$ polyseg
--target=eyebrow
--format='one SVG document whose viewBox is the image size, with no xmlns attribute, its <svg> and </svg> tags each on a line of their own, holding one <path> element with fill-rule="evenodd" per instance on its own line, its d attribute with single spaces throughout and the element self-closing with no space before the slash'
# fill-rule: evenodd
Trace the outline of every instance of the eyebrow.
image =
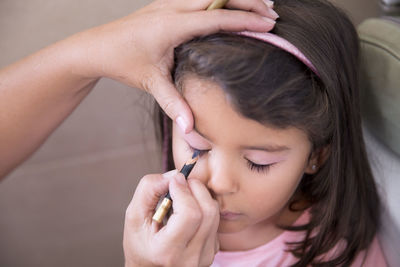
<svg viewBox="0 0 400 267">
<path fill-rule="evenodd" d="M 291 149 L 286 146 L 274 145 L 263 145 L 261 146 L 243 146 L 240 148 L 247 150 L 254 150 L 270 152 L 279 152 L 289 150 Z"/>
<path fill-rule="evenodd" d="M 282 145 L 262 145 L 260 146 L 241 146 L 241 149 L 246 150 L 254 150 L 270 152 L 279 152 L 289 150 L 291 149 L 286 146 Z M 202 133 L 195 127 L 192 129 L 196 132 L 203 138 L 210 142 L 211 142 L 209 138 L 203 133 Z"/>
</svg>

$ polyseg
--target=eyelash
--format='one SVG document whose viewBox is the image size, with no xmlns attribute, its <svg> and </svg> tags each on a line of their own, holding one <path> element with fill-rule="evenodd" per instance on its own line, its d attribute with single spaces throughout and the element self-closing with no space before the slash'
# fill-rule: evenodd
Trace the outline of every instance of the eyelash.
<svg viewBox="0 0 400 267">
<path fill-rule="evenodd" d="M 255 171 L 260 173 L 263 172 L 268 172 L 270 168 L 273 164 L 262 165 L 260 164 L 253 163 L 253 162 L 247 159 L 246 158 L 248 168 L 252 171 Z M 199 157 L 201 157 L 210 150 L 204 150 L 196 149 L 188 145 L 191 151 L 194 152 L 195 150 L 199 151 Z"/>
<path fill-rule="evenodd" d="M 196 149 L 192 147 L 189 145 L 188 145 L 190 149 L 191 152 L 194 153 L 194 151 L 198 151 L 199 153 L 199 157 L 201 157 L 210 150 L 204 150 Z"/>
<path fill-rule="evenodd" d="M 263 172 L 268 172 L 272 164 L 264 165 L 256 164 L 248 160 L 247 159 L 247 164 L 250 170 L 260 172 L 260 173 Z"/>
</svg>

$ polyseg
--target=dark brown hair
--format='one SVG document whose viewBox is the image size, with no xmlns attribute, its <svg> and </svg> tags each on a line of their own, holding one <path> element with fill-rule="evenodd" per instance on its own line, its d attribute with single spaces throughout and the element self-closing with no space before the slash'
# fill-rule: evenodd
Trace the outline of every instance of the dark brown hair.
<svg viewBox="0 0 400 267">
<path fill-rule="evenodd" d="M 173 74 L 178 89 L 187 74 L 216 82 L 231 99 L 233 108 L 247 118 L 283 129 L 290 126 L 299 128 L 307 133 L 315 152 L 324 147 L 329 148 L 327 157 L 315 175 L 304 174 L 298 190 L 311 206 L 311 218 L 308 224 L 299 227 L 287 226 L 286 229 L 296 231 L 306 231 L 306 236 L 301 242 L 288 244 L 289 249 L 300 260 L 293 266 L 303 266 L 310 265 L 319 266 L 350 265 L 360 251 L 368 248 L 376 233 L 379 224 L 380 202 L 370 166 L 367 159 L 361 125 L 358 82 L 359 46 L 357 34 L 351 22 L 343 12 L 326 1 L 320 0 L 275 0 L 275 9 L 280 16 L 272 32 L 286 39 L 299 48 L 314 65 L 318 71 L 318 76 L 292 55 L 272 45 L 250 38 L 227 33 L 220 33 L 195 39 L 178 47 L 175 52 L 175 68 Z M 333 258 L 321 260 L 320 256 L 331 250 L 340 241 L 346 241 L 345 249 Z M 170 152 L 169 167 L 174 168 Z"/>
</svg>

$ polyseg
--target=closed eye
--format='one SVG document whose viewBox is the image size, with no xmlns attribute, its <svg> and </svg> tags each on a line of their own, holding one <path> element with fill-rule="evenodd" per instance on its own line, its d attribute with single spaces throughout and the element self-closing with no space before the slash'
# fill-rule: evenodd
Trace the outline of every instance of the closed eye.
<svg viewBox="0 0 400 267">
<path fill-rule="evenodd" d="M 247 159 L 246 158 L 248 168 L 252 171 L 255 171 L 260 173 L 264 172 L 264 173 L 268 172 L 270 168 L 273 164 L 267 164 L 263 165 L 261 164 L 257 164 Z M 206 153 L 210 151 L 211 150 L 202 150 L 194 148 L 188 144 L 188 146 L 190 150 L 193 154 L 194 150 L 199 151 L 199 157 L 203 156 Z"/>
<path fill-rule="evenodd" d="M 199 157 L 203 156 L 203 155 L 209 151 L 210 150 L 202 150 L 194 148 L 188 144 L 188 146 L 191 152 L 193 153 L 195 150 L 199 152 Z"/>
<path fill-rule="evenodd" d="M 247 160 L 247 164 L 249 168 L 251 171 L 264 172 L 268 172 L 268 171 L 273 164 L 267 164 L 265 165 L 257 164 L 246 159 Z"/>
</svg>

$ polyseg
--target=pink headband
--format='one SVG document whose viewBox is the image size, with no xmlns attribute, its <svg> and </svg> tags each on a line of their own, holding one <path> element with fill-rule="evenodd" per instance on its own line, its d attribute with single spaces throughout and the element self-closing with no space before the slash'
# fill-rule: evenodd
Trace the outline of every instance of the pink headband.
<svg viewBox="0 0 400 267">
<path fill-rule="evenodd" d="M 245 31 L 243 31 L 236 34 L 257 39 L 273 45 L 293 55 L 307 66 L 318 76 L 319 75 L 316 69 L 309 59 L 295 46 L 291 43 L 285 39 L 277 35 L 270 33 L 260 33 Z M 166 115 L 164 115 L 163 128 L 164 135 L 163 144 L 163 170 L 168 172 L 168 157 L 169 143 L 168 145 L 170 132 L 168 128 L 168 119 Z"/>
<path fill-rule="evenodd" d="M 295 46 L 291 43 L 285 39 L 275 34 L 269 33 L 270 32 L 263 33 L 244 31 L 236 33 L 239 35 L 242 35 L 248 37 L 254 38 L 265 42 L 273 45 L 293 55 L 307 66 L 318 76 L 320 76 L 319 75 L 316 69 L 309 59 Z"/>
</svg>

